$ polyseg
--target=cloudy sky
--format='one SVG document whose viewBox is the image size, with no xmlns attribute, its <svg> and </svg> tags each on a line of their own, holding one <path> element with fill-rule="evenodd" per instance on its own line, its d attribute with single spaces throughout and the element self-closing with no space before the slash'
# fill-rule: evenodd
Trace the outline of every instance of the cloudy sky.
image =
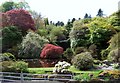
<svg viewBox="0 0 120 83">
<path fill-rule="evenodd" d="M 92 17 L 96 16 L 98 10 L 100 7 L 103 11 L 103 13 L 107 15 L 107 16 L 118 10 L 118 3 L 120 0 L 26 0 L 24 1 L 28 2 L 29 5 L 31 9 L 36 11 L 40 13 L 42 13 L 40 14 L 44 17 L 48 17 L 48 19 L 53 21 L 56 22 L 59 20 L 60 21 L 68 22 L 67 21 L 69 20 L 67 19 L 77 18 L 75 19 L 82 18 L 83 18 L 85 14 L 86 13 L 91 14 Z M 0 0 L 0 2 L 1 2 L 6 0 Z M 19 0 L 12 0 L 15 1 L 21 1 Z M 25 0 L 21 0 L 23 1 Z"/>
</svg>

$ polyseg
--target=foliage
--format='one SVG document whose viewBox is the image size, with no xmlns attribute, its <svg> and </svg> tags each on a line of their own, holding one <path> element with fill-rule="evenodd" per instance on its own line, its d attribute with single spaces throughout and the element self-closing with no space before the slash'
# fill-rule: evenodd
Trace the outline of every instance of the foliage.
<svg viewBox="0 0 120 83">
<path fill-rule="evenodd" d="M 4 54 L 0 54 L 0 60 L 3 61 L 7 61 L 11 60 L 15 61 L 16 60 L 14 55 L 10 53 L 2 53 Z"/>
<path fill-rule="evenodd" d="M 69 61 L 71 61 L 74 55 L 74 54 L 71 48 L 67 48 L 65 52 L 64 50 L 63 56 Z"/>
<path fill-rule="evenodd" d="M 5 13 L 4 14 L 6 18 L 4 19 L 6 19 L 6 23 L 3 22 L 3 27 L 8 26 L 17 26 L 20 30 L 24 31 L 28 31 L 26 30 L 30 29 L 34 31 L 36 30 L 34 24 L 34 22 L 31 16 L 28 11 L 21 9 L 16 9 L 8 11 Z"/>
<path fill-rule="evenodd" d="M 108 48 L 108 49 L 112 50 L 120 47 L 120 40 L 119 35 L 120 37 L 120 32 L 116 34 L 110 39 L 109 44 L 110 42 L 110 44 Z"/>
<path fill-rule="evenodd" d="M 41 53 L 40 56 L 42 58 L 54 59 L 55 58 L 60 58 L 63 52 L 63 48 L 59 46 L 57 46 L 50 44 L 46 44 L 44 48 L 43 48 Z"/>
<path fill-rule="evenodd" d="M 42 37 L 36 33 L 35 33 L 31 31 L 29 32 L 28 33 L 23 40 L 21 44 L 20 49 L 18 55 L 18 57 L 23 58 L 39 58 L 39 55 L 44 45 L 45 44 L 49 42 L 48 40 L 43 37 Z"/>
<path fill-rule="evenodd" d="M 15 5 L 15 3 L 13 2 L 6 2 L 2 4 L 0 9 L 3 13 L 4 12 L 14 9 Z"/>
<path fill-rule="evenodd" d="M 56 65 L 55 63 L 55 66 L 53 70 L 53 73 L 68 73 L 69 72 L 68 69 L 71 65 L 67 62 L 65 61 L 61 61 L 63 62 L 59 61 Z"/>
<path fill-rule="evenodd" d="M 50 25 L 49 24 L 48 18 L 44 18 L 45 27 L 46 25 Z"/>
<path fill-rule="evenodd" d="M 66 38 L 66 29 L 63 27 L 53 27 L 50 32 L 50 41 L 59 41 L 67 39 Z"/>
<path fill-rule="evenodd" d="M 93 58 L 97 58 L 97 45 L 93 44 L 89 46 L 88 50 L 90 51 Z"/>
<path fill-rule="evenodd" d="M 79 81 L 90 81 L 91 79 L 90 75 L 88 73 L 84 73 L 86 74 L 77 75 L 72 78 Z"/>
<path fill-rule="evenodd" d="M 111 38 L 109 37 L 113 35 L 113 31 L 111 30 L 109 25 L 108 24 L 107 20 L 108 19 L 104 18 L 97 17 L 92 20 L 94 21 L 91 21 L 88 25 L 90 32 L 90 42 L 96 44 L 96 45 L 100 45 L 102 43 L 106 42 Z"/>
<path fill-rule="evenodd" d="M 108 60 L 112 62 L 116 62 L 120 63 L 120 48 L 116 48 L 118 49 L 115 49 L 111 51 L 110 52 L 107 58 Z"/>
<path fill-rule="evenodd" d="M 99 9 L 98 12 L 99 13 L 95 16 L 103 17 L 104 14 L 103 13 L 102 9 Z"/>
<path fill-rule="evenodd" d="M 118 11 L 109 16 L 108 21 L 113 27 L 115 30 L 120 31 L 120 16 L 119 18 L 120 14 L 120 11 Z"/>
<path fill-rule="evenodd" d="M 22 34 L 20 30 L 18 30 L 18 28 L 14 26 L 8 26 L 10 27 L 6 27 L 2 28 L 2 50 L 3 52 L 8 50 L 10 48 L 17 45 L 18 44 L 22 41 Z"/>
<path fill-rule="evenodd" d="M 15 61 L 17 62 L 9 61 L 2 61 L 4 62 L 0 62 L 1 65 L 2 63 L 2 71 L 5 72 L 28 72 L 27 67 L 28 69 L 28 64 L 22 61 Z"/>
<path fill-rule="evenodd" d="M 41 36 L 48 38 L 48 35 L 49 31 L 47 29 L 43 28 L 39 28 L 36 32 Z"/>
<path fill-rule="evenodd" d="M 29 9 L 30 8 L 27 2 L 20 2 L 16 3 L 11 1 L 9 2 L 7 1 L 3 3 L 0 7 L 0 11 L 5 12 L 9 11 L 13 9 Z"/>
<path fill-rule="evenodd" d="M 84 47 L 76 47 L 75 50 L 75 55 L 79 54 L 83 52 L 87 52 L 87 49 Z"/>
<path fill-rule="evenodd" d="M 71 48 L 75 49 L 73 48 L 81 46 L 86 46 L 90 44 L 89 38 L 89 34 L 90 32 L 87 26 L 85 25 L 80 21 L 76 21 L 73 23 L 73 27 L 70 33 L 70 34 Z"/>
<path fill-rule="evenodd" d="M 34 12 L 36 11 L 32 11 L 30 12 L 35 24 L 36 29 L 40 29 L 38 28 L 42 29 L 40 28 L 45 28 L 45 24 L 43 19 L 40 13 Z"/>
<path fill-rule="evenodd" d="M 93 67 L 93 59 L 90 53 L 88 52 L 84 52 L 79 54 L 78 54 L 73 58 L 72 62 L 75 67 L 76 68 L 81 70 L 85 70 L 89 69 Z"/>
</svg>

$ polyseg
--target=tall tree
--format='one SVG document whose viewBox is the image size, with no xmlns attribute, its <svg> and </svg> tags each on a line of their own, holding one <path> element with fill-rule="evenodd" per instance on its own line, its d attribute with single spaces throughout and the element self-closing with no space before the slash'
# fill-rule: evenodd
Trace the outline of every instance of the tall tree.
<svg viewBox="0 0 120 83">
<path fill-rule="evenodd" d="M 98 12 L 99 13 L 95 16 L 103 17 L 104 14 L 103 13 L 102 9 L 99 9 Z"/>
<path fill-rule="evenodd" d="M 84 17 L 84 19 L 89 17 L 87 13 L 86 13 Z"/>
<path fill-rule="evenodd" d="M 48 18 L 44 18 L 45 27 L 46 25 L 50 25 L 49 24 Z"/>
</svg>

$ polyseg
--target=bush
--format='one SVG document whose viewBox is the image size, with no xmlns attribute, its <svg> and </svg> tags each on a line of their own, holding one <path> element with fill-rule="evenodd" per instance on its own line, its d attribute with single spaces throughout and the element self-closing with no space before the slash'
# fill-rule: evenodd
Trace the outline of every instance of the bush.
<svg viewBox="0 0 120 83">
<path fill-rule="evenodd" d="M 116 48 L 118 49 L 115 49 L 111 51 L 110 52 L 107 58 L 108 60 L 112 62 L 116 62 L 120 63 L 120 48 Z"/>
<path fill-rule="evenodd" d="M 71 48 L 67 48 L 65 52 L 64 50 L 63 56 L 69 61 L 71 61 L 74 55 L 74 54 Z"/>
<path fill-rule="evenodd" d="M 75 49 L 75 53 L 76 55 L 82 53 L 82 52 L 86 52 L 88 50 L 84 47 L 78 47 L 76 48 Z"/>
<path fill-rule="evenodd" d="M 108 49 L 112 50 L 120 47 L 120 40 L 119 35 L 120 37 L 120 32 L 116 34 L 110 39 L 109 43 L 110 41 L 110 44 L 108 48 Z"/>
<path fill-rule="evenodd" d="M 4 62 L 0 62 L 1 65 L 2 63 L 2 71 L 5 72 L 28 72 L 27 67 L 28 69 L 28 64 L 22 61 L 15 61 L 17 62 L 9 61 L 2 61 Z"/>
<path fill-rule="evenodd" d="M 50 41 L 59 41 L 67 39 L 66 38 L 66 29 L 63 27 L 55 27 L 55 26 L 51 29 L 50 34 L 49 38 L 50 36 Z"/>
<path fill-rule="evenodd" d="M 23 40 L 19 48 L 18 57 L 21 58 L 39 58 L 39 55 L 44 45 L 45 44 L 49 42 L 48 40 L 43 37 L 42 37 L 39 35 L 31 31 L 32 32 L 29 32 Z"/>
<path fill-rule="evenodd" d="M 67 62 L 66 61 L 60 62 L 60 61 L 56 64 L 55 65 L 55 66 L 53 70 L 53 73 L 68 73 L 69 72 L 68 69 L 71 65 Z"/>
<path fill-rule="evenodd" d="M 82 46 L 86 46 L 90 44 L 89 38 L 90 38 L 89 34 L 90 32 L 87 26 L 82 23 L 80 22 L 82 21 L 76 21 L 73 23 L 73 27 L 71 31 L 70 32 L 70 36 L 69 34 L 71 43 L 71 48 L 75 49 L 77 47 Z"/>
<path fill-rule="evenodd" d="M 20 30 L 25 31 L 27 31 L 29 29 L 34 30 L 32 31 L 36 30 L 35 27 L 34 22 L 31 16 L 28 11 L 26 11 L 22 9 L 15 9 L 8 11 L 5 13 L 4 13 L 6 21 L 6 22 L 1 23 L 3 24 L 3 27 L 8 26 L 16 26 L 20 28 Z"/>
<path fill-rule="evenodd" d="M 46 44 L 42 51 L 40 55 L 41 58 L 48 58 L 49 59 L 60 58 L 63 52 L 63 48 L 59 46 L 57 46 L 50 44 Z"/>
<path fill-rule="evenodd" d="M 78 54 L 73 58 L 72 62 L 75 67 L 76 68 L 81 70 L 85 70 L 89 69 L 93 67 L 93 59 L 90 53 L 88 52 L 84 52 L 79 54 Z"/>
<path fill-rule="evenodd" d="M 22 34 L 20 30 L 18 30 L 18 27 L 14 26 L 8 26 L 10 27 L 6 27 L 2 28 L 2 51 L 5 52 L 10 48 L 12 48 L 12 47 L 17 45 L 17 44 L 21 43 L 22 39 Z"/>
<path fill-rule="evenodd" d="M 4 54 L 0 54 L 0 60 L 3 61 L 7 61 L 11 60 L 15 61 L 16 60 L 14 55 L 10 53 L 2 53 Z"/>
</svg>

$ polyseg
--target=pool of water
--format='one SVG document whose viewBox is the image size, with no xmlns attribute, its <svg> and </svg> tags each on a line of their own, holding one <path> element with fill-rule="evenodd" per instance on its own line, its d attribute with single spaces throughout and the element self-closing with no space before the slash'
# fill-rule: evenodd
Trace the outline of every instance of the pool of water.
<svg viewBox="0 0 120 83">
<path fill-rule="evenodd" d="M 34 68 L 45 67 L 54 67 L 55 64 L 59 61 L 61 60 L 55 59 L 50 60 L 52 59 L 25 59 L 24 61 L 28 63 L 28 67 L 30 68 Z"/>
</svg>

